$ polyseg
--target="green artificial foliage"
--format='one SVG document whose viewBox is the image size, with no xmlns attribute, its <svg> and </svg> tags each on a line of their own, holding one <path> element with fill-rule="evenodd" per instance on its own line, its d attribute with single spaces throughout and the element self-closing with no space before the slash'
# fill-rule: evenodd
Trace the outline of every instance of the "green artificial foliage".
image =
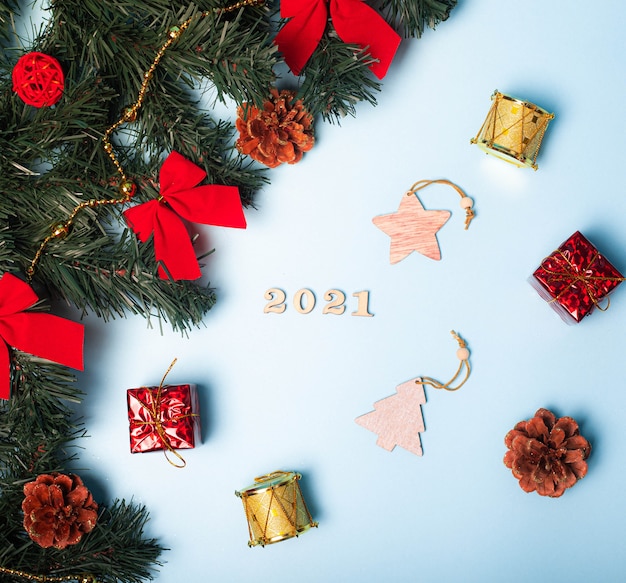
<svg viewBox="0 0 626 583">
<path fill-rule="evenodd" d="M 363 100 L 376 106 L 375 93 L 380 90 L 381 85 L 369 70 L 369 66 L 373 61 L 367 52 L 357 46 L 343 43 L 332 28 L 325 33 L 317 49 L 304 68 L 300 94 L 307 110 L 314 116 L 320 115 L 325 121 L 336 122 L 347 115 L 356 116 L 356 105 Z"/>
<path fill-rule="evenodd" d="M 452 10 L 457 5 L 457 0 L 381 0 L 380 5 L 381 11 L 386 14 L 389 22 L 397 26 L 405 37 L 420 38 L 427 26 L 434 29 L 439 23 L 448 19 Z"/>
<path fill-rule="evenodd" d="M 159 556 L 163 550 L 156 540 L 144 536 L 143 531 L 148 515 L 143 506 L 116 500 L 109 506 L 100 504 L 97 526 L 77 544 L 63 549 L 44 549 L 30 540 L 22 524 L 23 485 L 42 473 L 61 472 L 75 459 L 76 440 L 84 436 L 85 430 L 75 419 L 71 403 L 80 403 L 81 395 L 75 385 L 73 375 L 65 368 L 16 351 L 14 355 L 12 375 L 13 393 L 11 400 L 0 402 L 0 567 L 24 572 L 33 575 L 45 575 L 53 577 L 92 575 L 100 583 L 136 583 L 153 577 L 155 568 L 159 566 Z M 14 576 L 0 572 L 0 581 L 17 581 Z M 84 474 L 85 483 L 89 486 L 91 477 Z"/>
<path fill-rule="evenodd" d="M 46 237 L 84 201 L 118 199 L 120 176 L 103 146 L 102 135 L 119 118 L 124 108 L 136 102 L 144 75 L 174 25 L 191 18 L 190 27 L 167 52 L 154 73 L 136 122 L 125 124 L 114 136 L 114 150 L 126 173 L 139 187 L 131 205 L 157 197 L 159 168 L 167 154 L 175 149 L 206 171 L 206 183 L 238 185 L 245 206 L 253 205 L 254 193 L 267 181 L 262 171 L 233 149 L 233 126 L 199 107 L 197 91 L 201 80 L 211 79 L 221 100 L 262 102 L 274 80 L 273 68 L 278 58 L 265 21 L 266 9 L 250 7 L 224 15 L 214 2 L 199 6 L 160 0 L 52 0 L 48 9 L 49 22 L 32 40 L 16 38 L 13 24 L 28 17 L 28 6 L 7 1 L 0 6 L 0 242 L 0 274 L 10 272 L 23 278 Z M 75 464 L 76 445 L 86 430 L 75 418 L 75 407 L 83 399 L 70 370 L 11 348 L 11 374 L 12 398 L 0 402 L 0 568 L 53 577 L 91 575 L 100 583 L 137 582 L 153 577 L 163 548 L 142 533 L 148 516 L 145 508 L 125 501 L 100 502 L 97 526 L 77 544 L 63 549 L 43 549 L 29 538 L 23 526 L 23 485 L 43 473 L 65 472 Z M 85 208 L 77 214 L 66 237 L 52 239 L 42 252 L 30 283 L 40 298 L 65 302 L 82 313 L 109 319 L 138 313 L 159 327 L 166 324 L 184 333 L 197 326 L 215 302 L 214 290 L 194 282 L 159 279 L 152 243 L 141 244 L 125 224 L 121 212 L 129 205 L 113 204 Z M 32 50 L 56 57 L 65 74 L 64 96 L 55 106 L 38 108 L 25 104 L 12 89 L 12 70 L 19 57 Z M 98 479 L 87 472 L 81 476 L 88 487 Z M 17 580 L 5 571 L 0 573 L 0 582 Z"/>
<path fill-rule="evenodd" d="M 231 107 L 233 120 L 238 105 L 251 102 L 261 107 L 273 87 L 294 86 L 308 111 L 330 123 L 356 113 L 359 102 L 374 104 L 382 83 L 372 76 L 367 48 L 342 43 L 329 21 L 320 43 L 299 78 L 276 73 L 285 69 L 273 38 L 281 24 L 278 0 L 226 11 L 226 0 L 47 0 L 46 23 L 29 38 L 18 38 L 14 23 L 29 21 L 29 4 L 24 0 L 0 1 L 0 274 L 11 273 L 28 280 L 42 301 L 32 309 L 44 310 L 59 301 L 70 306 L 77 315 L 92 315 L 106 320 L 136 313 L 158 328 L 168 326 L 185 334 L 198 325 L 217 299 L 213 289 L 195 282 L 160 279 L 152 242 L 140 243 L 121 216 L 125 207 L 157 198 L 159 169 L 169 152 L 177 151 L 207 172 L 206 183 L 237 185 L 244 205 L 252 209 L 256 192 L 269 182 L 267 172 L 234 148 L 236 133 L 232 122 L 216 119 L 202 92 L 209 87 L 214 99 Z M 153 577 L 163 550 L 156 540 L 144 536 L 147 509 L 132 503 L 100 501 L 97 526 L 77 543 L 62 550 L 42 548 L 29 538 L 23 527 L 23 485 L 43 473 L 66 472 L 75 464 L 77 443 L 86 433 L 74 414 L 82 399 L 72 371 L 10 347 L 10 370 L 11 398 L 0 402 L 0 582 L 17 580 L 6 569 L 53 577 L 92 576 L 100 583 L 136 583 Z M 19 58 L 32 50 L 57 58 L 65 75 L 63 97 L 53 106 L 40 108 L 25 104 L 13 89 L 12 70 Z M 383 0 L 374 5 L 391 26 L 406 36 L 420 37 L 426 25 L 433 27 L 448 17 L 457 0 Z M 136 103 L 145 76 L 173 29 L 186 21 L 189 25 L 165 52 L 153 72 L 135 120 L 126 122 L 113 134 L 112 149 L 125 174 L 138 188 L 130 203 L 119 204 L 121 175 L 103 146 L 104 133 Z M 65 237 L 54 237 L 43 248 L 41 244 L 85 202 L 107 200 L 115 203 L 81 206 Z M 88 487 L 99 479 L 87 472 L 81 476 Z"/>
<path fill-rule="evenodd" d="M 302 98 L 306 109 L 315 116 L 321 116 L 323 120 L 333 123 L 337 122 L 347 115 L 356 116 L 356 106 L 363 101 L 376 106 L 376 94 L 382 89 L 382 83 L 373 76 L 369 68 L 373 61 L 366 47 L 360 47 L 344 43 L 337 34 L 330 18 L 327 27 L 317 48 L 301 72 L 298 96 Z M 447 20 L 456 4 L 457 0 L 382 0 L 373 6 L 394 30 L 405 37 L 420 38 L 426 27 L 434 28 L 441 22 Z"/>
</svg>

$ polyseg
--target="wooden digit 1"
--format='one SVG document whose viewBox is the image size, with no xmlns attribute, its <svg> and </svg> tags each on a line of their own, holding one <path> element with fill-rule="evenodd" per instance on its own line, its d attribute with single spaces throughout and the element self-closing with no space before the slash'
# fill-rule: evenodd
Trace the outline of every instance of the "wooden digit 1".
<svg viewBox="0 0 626 583">
<path fill-rule="evenodd" d="M 360 291 L 352 294 L 352 296 L 358 298 L 357 310 L 351 313 L 354 316 L 372 317 L 374 315 L 369 312 L 369 291 Z"/>
</svg>

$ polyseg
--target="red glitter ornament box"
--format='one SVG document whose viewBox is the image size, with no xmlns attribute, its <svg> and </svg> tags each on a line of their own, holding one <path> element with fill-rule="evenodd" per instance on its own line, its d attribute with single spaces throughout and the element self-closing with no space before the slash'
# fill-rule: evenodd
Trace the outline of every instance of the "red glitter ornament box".
<svg viewBox="0 0 626 583">
<path fill-rule="evenodd" d="M 596 307 L 603 310 L 608 309 L 608 301 L 601 301 L 624 280 L 622 275 L 578 230 L 549 256 L 545 258 L 529 280 L 531 284 L 562 318 L 568 324 L 578 323 Z"/>
<path fill-rule="evenodd" d="M 158 387 L 144 387 L 127 390 L 128 413 L 130 428 L 130 453 L 141 453 L 158 450 L 190 449 L 201 442 L 201 429 L 198 398 L 196 386 L 192 384 Z"/>
</svg>

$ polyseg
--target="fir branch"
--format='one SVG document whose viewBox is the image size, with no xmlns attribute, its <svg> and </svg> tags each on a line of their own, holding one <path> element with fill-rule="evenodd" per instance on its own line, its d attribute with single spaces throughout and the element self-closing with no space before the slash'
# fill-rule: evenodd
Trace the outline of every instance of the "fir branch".
<svg viewBox="0 0 626 583">
<path fill-rule="evenodd" d="M 92 575 L 100 583 L 140 583 L 146 579 L 153 579 L 156 570 L 160 565 L 159 556 L 165 549 L 153 538 L 145 537 L 144 530 L 148 517 L 145 507 L 131 503 L 116 500 L 110 508 L 101 505 L 97 523 L 93 531 L 83 537 L 79 543 L 60 550 L 54 548 L 44 549 L 28 539 L 22 525 L 21 502 L 23 498 L 22 487 L 18 486 L 10 492 L 5 491 L 0 499 L 0 564 L 4 567 L 12 568 L 36 575 L 46 575 L 51 577 L 78 576 Z M 0 581 L 13 581 L 13 579 L 0 574 Z"/>
<path fill-rule="evenodd" d="M 51 295 L 60 298 L 86 312 L 91 312 L 106 321 L 129 313 L 142 315 L 150 326 L 152 319 L 156 319 L 161 330 L 165 322 L 184 334 L 194 326 L 199 326 L 204 316 L 215 303 L 215 295 L 212 289 L 192 282 L 163 280 L 158 276 L 152 241 L 143 244 L 139 243 L 133 233 L 126 229 L 113 245 L 101 247 L 96 241 L 81 247 L 75 244 L 70 253 L 64 246 L 67 242 L 63 241 L 54 246 L 43 258 L 37 270 L 38 280 L 48 287 Z M 103 243 L 110 243 L 109 239 L 103 239 Z"/>
<path fill-rule="evenodd" d="M 0 48 L 6 48 L 13 35 L 14 22 L 19 15 L 19 4 L 18 0 L 4 0 L 0 6 Z M 0 62 L 4 59 L 4 55 L 0 55 Z"/>
<path fill-rule="evenodd" d="M 368 67 L 373 61 L 368 53 L 357 46 L 343 43 L 333 30 L 327 32 L 303 70 L 304 80 L 300 89 L 300 95 L 308 111 L 314 115 L 320 114 L 326 121 L 337 122 L 348 114 L 354 116 L 356 112 L 356 104 L 364 100 L 376 106 L 376 99 L 374 93 L 380 91 L 380 84 L 373 77 Z"/>
<path fill-rule="evenodd" d="M 81 393 L 74 384 L 75 378 L 66 367 L 14 350 L 12 362 L 12 396 L 10 400 L 0 402 L 0 492 L 19 484 L 43 471 L 59 470 L 74 457 L 68 446 L 75 439 L 84 433 L 81 425 L 72 420 L 73 411 L 69 404 L 80 402 Z"/>
<path fill-rule="evenodd" d="M 391 24 L 401 28 L 405 37 L 409 37 L 420 38 L 426 27 L 435 28 L 439 23 L 448 19 L 452 10 L 457 5 L 457 0 L 381 0 L 380 5 L 380 9 L 387 14 L 387 19 Z"/>
<path fill-rule="evenodd" d="M 123 127 L 115 148 L 124 155 L 125 164 L 137 164 L 136 168 L 132 170 L 134 175 L 157 177 L 166 153 L 176 150 L 205 170 L 208 183 L 238 185 L 244 206 L 253 205 L 254 193 L 266 183 L 264 172 L 252 167 L 248 158 L 238 153 L 234 148 L 234 126 L 226 121 L 215 122 L 209 114 L 200 110 L 194 98 L 182 89 L 180 85 L 165 75 L 157 74 L 155 81 L 160 90 L 148 94 L 146 106 L 151 111 L 149 115 L 140 114 L 139 122 Z"/>
<path fill-rule="evenodd" d="M 144 538 L 144 529 L 149 517 L 144 506 L 117 500 L 111 507 L 101 507 L 96 528 L 88 535 L 83 537 L 78 545 L 59 552 L 48 552 L 49 560 L 53 559 L 53 564 L 62 565 L 62 568 L 52 568 L 48 574 L 56 576 L 74 575 L 78 573 L 92 574 L 100 583 L 140 583 L 145 579 L 153 579 L 156 567 L 163 565 L 158 561 L 159 556 L 165 549 L 153 538 Z"/>
<path fill-rule="evenodd" d="M 23 189 L 29 177 L 35 177 L 54 166 L 65 163 L 65 168 L 58 168 L 56 173 L 73 172 L 68 176 L 108 176 L 111 171 L 99 140 L 98 130 L 107 124 L 110 106 L 115 91 L 98 77 L 86 71 L 83 75 L 69 78 L 66 83 L 66 97 L 54 108 L 35 108 L 25 105 L 15 93 L 4 92 L 0 94 L 0 123 L 4 130 L 0 135 L 0 184 L 5 192 L 9 190 Z M 94 152 L 100 154 L 96 169 L 94 167 Z M 5 181 L 11 181 L 11 186 L 5 186 Z"/>
<path fill-rule="evenodd" d="M 81 394 L 74 384 L 75 378 L 66 368 L 15 350 L 13 354 L 12 395 L 10 400 L 0 402 L 0 565 L 33 574 L 44 574 L 54 576 L 93 574 L 102 583 L 135 583 L 152 578 L 160 553 L 164 550 L 155 540 L 144 536 L 144 529 L 148 516 L 144 507 L 122 501 L 115 501 L 111 508 L 101 505 L 99 519 L 95 529 L 78 543 L 63 550 L 41 548 L 28 537 L 23 527 L 23 514 L 21 508 L 24 484 L 42 473 L 61 472 L 75 457 L 72 451 L 75 441 L 85 435 L 82 424 L 73 420 L 72 402 L 79 402 Z M 12 577 L 0 573 L 0 581 L 11 581 Z"/>
<path fill-rule="evenodd" d="M 100 141 L 105 129 L 118 119 L 122 108 L 135 101 L 144 75 L 172 25 L 201 11 L 192 6 L 175 11 L 170 0 L 151 0 L 139 6 L 135 0 L 53 0 L 51 23 L 36 41 L 34 48 L 58 57 L 67 75 L 63 99 L 51 109 L 26 106 L 11 90 L 0 91 L 0 125 L 7 130 L 0 134 L 0 191 L 6 194 L 0 202 L 0 216 L 11 228 L 0 229 L 0 270 L 26 269 L 54 224 L 63 223 L 77 205 L 87 201 L 117 198 L 118 176 Z M 136 122 L 123 125 L 113 144 L 126 173 L 141 186 L 157 180 L 161 163 L 170 151 L 177 150 L 207 171 L 207 182 L 239 186 L 244 205 L 252 206 L 255 192 L 267 181 L 264 172 L 234 150 L 234 127 L 227 122 L 216 122 L 198 106 L 194 85 L 197 79 L 216 70 L 222 98 L 231 87 L 236 98 L 263 99 L 272 80 L 276 51 L 268 36 L 264 9 L 243 9 L 237 13 L 212 15 L 196 20 L 167 53 L 155 73 Z M 39 290 L 106 319 L 133 313 L 168 323 L 183 332 L 199 324 L 216 299 L 213 291 L 188 282 L 170 282 L 158 279 L 152 244 L 138 245 L 134 235 L 122 231 L 121 209 L 84 209 L 74 222 L 71 234 L 64 240 L 53 240 L 45 250 L 33 279 Z M 154 193 L 140 188 L 136 201 L 148 200 Z"/>
<path fill-rule="evenodd" d="M 217 99 L 226 103 L 226 96 L 239 104 L 249 101 L 261 106 L 275 80 L 274 67 L 279 61 L 278 51 L 270 36 L 267 9 L 260 8 L 243 8 L 234 16 L 222 13 L 210 14 L 192 24 L 177 44 L 171 63 L 186 70 L 198 71 L 202 78 L 206 77 L 211 80 L 215 88 Z"/>
</svg>

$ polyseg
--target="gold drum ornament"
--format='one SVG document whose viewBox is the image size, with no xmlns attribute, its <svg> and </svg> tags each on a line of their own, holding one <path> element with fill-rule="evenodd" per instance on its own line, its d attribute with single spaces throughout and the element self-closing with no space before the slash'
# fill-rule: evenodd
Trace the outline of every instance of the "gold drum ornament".
<svg viewBox="0 0 626 583">
<path fill-rule="evenodd" d="M 302 476 L 295 472 L 276 471 L 264 476 L 255 478 L 255 484 L 234 493 L 242 500 L 247 520 L 250 539 L 248 543 L 249 547 L 260 545 L 264 546 L 297 536 L 312 527 L 318 527 L 317 523 L 313 521 L 304 500 L 298 482 Z"/>
<path fill-rule="evenodd" d="M 492 104 L 485 121 L 476 136 L 470 141 L 487 153 L 514 164 L 519 167 L 529 167 L 537 170 L 536 159 L 548 124 L 554 118 L 553 114 L 536 105 L 496 91 L 492 95 Z"/>
</svg>

